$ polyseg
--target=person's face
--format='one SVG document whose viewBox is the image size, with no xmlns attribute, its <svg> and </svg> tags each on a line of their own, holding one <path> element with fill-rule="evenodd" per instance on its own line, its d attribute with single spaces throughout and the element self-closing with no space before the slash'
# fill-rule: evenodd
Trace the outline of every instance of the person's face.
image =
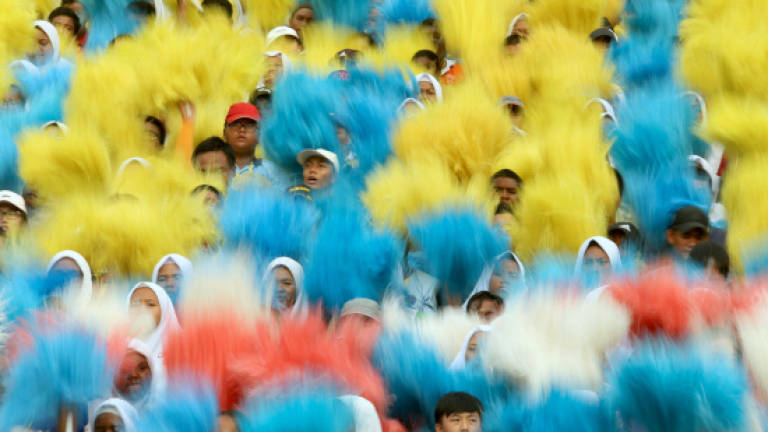
<svg viewBox="0 0 768 432">
<path fill-rule="evenodd" d="M 113 413 L 100 413 L 94 421 L 94 432 L 122 432 L 124 429 L 124 424 L 121 418 L 117 415 Z"/>
<path fill-rule="evenodd" d="M 519 34 L 523 39 L 527 39 L 529 36 L 529 29 L 528 20 L 525 18 L 520 18 L 515 24 L 513 28 L 513 34 Z"/>
<path fill-rule="evenodd" d="M 436 90 L 434 86 L 431 82 L 425 81 L 423 82 L 419 82 L 420 92 L 420 100 L 425 103 L 430 102 L 437 102 L 437 95 Z"/>
<path fill-rule="evenodd" d="M 336 131 L 337 129 L 337 138 L 340 144 L 345 147 L 349 145 L 350 141 L 350 139 L 349 135 L 347 131 L 344 127 L 340 126 L 337 126 Z"/>
<path fill-rule="evenodd" d="M 482 422 L 479 413 L 475 412 L 471 413 L 461 412 L 448 415 L 444 415 L 436 425 L 436 432 L 480 432 L 482 429 Z"/>
<path fill-rule="evenodd" d="M 583 261 L 583 271 L 604 274 L 610 271 L 611 267 L 609 258 L 606 252 L 598 246 L 594 245 L 588 247 L 585 253 Z"/>
<path fill-rule="evenodd" d="M 183 281 L 181 271 L 178 265 L 172 262 L 168 262 L 161 266 L 158 272 L 157 283 L 164 288 L 171 298 L 174 298 L 178 293 L 178 291 Z"/>
<path fill-rule="evenodd" d="M 507 177 L 500 177 L 493 180 L 493 186 L 494 190 L 499 197 L 499 202 L 503 204 L 507 204 L 513 207 L 519 200 L 519 187 L 518 183 L 515 179 Z"/>
<path fill-rule="evenodd" d="M 65 15 L 59 15 L 53 18 L 52 23 L 56 27 L 60 34 L 65 34 L 70 36 L 74 38 L 76 36 L 75 31 L 75 24 L 74 20 L 70 17 Z"/>
<path fill-rule="evenodd" d="M 472 335 L 468 343 L 466 352 L 465 353 L 465 361 L 468 363 L 477 357 L 478 351 L 478 347 L 481 340 L 485 332 L 479 331 Z"/>
<path fill-rule="evenodd" d="M 226 155 L 223 151 L 212 151 L 203 153 L 197 155 L 195 160 L 197 169 L 200 172 L 207 175 L 217 174 L 221 176 L 224 185 L 228 184 L 232 170 Z"/>
<path fill-rule="evenodd" d="M 0 205 L 0 230 L 13 235 L 19 232 L 21 228 L 25 223 L 24 213 L 9 203 L 3 202 Z"/>
<path fill-rule="evenodd" d="M 267 71 L 264 77 L 264 83 L 266 87 L 272 89 L 274 85 L 277 80 L 281 75 L 284 67 L 282 58 L 280 55 L 266 57 Z"/>
<path fill-rule="evenodd" d="M 427 71 L 434 74 L 437 70 L 437 62 L 425 56 L 419 56 L 413 60 L 416 64 L 422 67 Z"/>
<path fill-rule="evenodd" d="M 218 194 L 211 190 L 205 190 L 203 200 L 204 204 L 210 208 L 214 208 L 217 207 L 220 201 L 220 198 Z"/>
<path fill-rule="evenodd" d="M 121 362 L 117 377 L 116 387 L 120 394 L 130 401 L 140 400 L 149 389 L 152 377 L 152 371 L 148 359 L 142 354 L 130 349 Z"/>
<path fill-rule="evenodd" d="M 46 33 L 39 29 L 37 29 L 36 38 L 36 52 L 32 55 L 32 62 L 39 66 L 44 64 L 51 58 L 53 51 L 53 46 L 49 38 Z"/>
<path fill-rule="evenodd" d="M 295 280 L 292 274 L 286 267 L 281 266 L 276 268 L 275 273 L 275 280 L 278 300 L 281 306 L 285 309 L 293 307 L 296 301 L 296 289 Z"/>
<path fill-rule="evenodd" d="M 488 323 L 490 322 L 500 315 L 503 311 L 504 307 L 496 302 L 491 300 L 485 299 L 473 305 L 473 310 L 480 318 L 483 322 Z"/>
<path fill-rule="evenodd" d="M 153 290 L 147 287 L 140 287 L 131 295 L 130 306 L 133 317 L 141 313 L 147 313 L 153 318 L 155 325 L 154 329 L 159 325 L 161 318 L 161 309 L 157 295 L 155 294 Z"/>
<path fill-rule="evenodd" d="M 69 280 L 70 283 L 78 286 L 82 284 L 84 275 L 81 270 L 77 264 L 73 259 L 65 257 L 56 262 L 52 268 L 51 267 L 51 272 L 58 272 L 75 275 L 77 276 Z"/>
<path fill-rule="evenodd" d="M 149 144 L 157 149 L 163 149 L 162 134 L 162 130 L 155 124 L 153 122 L 145 121 L 144 126 L 145 135 Z"/>
<path fill-rule="evenodd" d="M 330 162 L 324 158 L 317 156 L 315 156 L 308 159 L 305 163 L 303 169 L 303 179 L 306 186 L 313 190 L 323 189 L 329 185 L 333 176 L 333 168 Z"/>
<path fill-rule="evenodd" d="M 237 432 L 239 431 L 237 423 L 235 419 L 232 415 L 227 414 L 223 414 L 219 415 L 218 420 L 218 425 L 217 432 Z"/>
<path fill-rule="evenodd" d="M 670 229 L 666 231 L 666 238 L 668 243 L 681 258 L 686 259 L 688 258 L 693 247 L 700 243 L 708 240 L 709 236 L 703 229 L 696 228 L 685 233 Z"/>
<path fill-rule="evenodd" d="M 236 155 L 253 155 L 254 150 L 258 141 L 258 123 L 250 119 L 239 119 L 226 125 L 224 131 L 224 139 L 233 149 Z"/>
<path fill-rule="evenodd" d="M 300 34 L 304 27 L 305 27 L 312 23 L 315 17 L 314 10 L 306 8 L 301 8 L 296 11 L 292 17 L 290 21 L 289 25 Z"/>
</svg>

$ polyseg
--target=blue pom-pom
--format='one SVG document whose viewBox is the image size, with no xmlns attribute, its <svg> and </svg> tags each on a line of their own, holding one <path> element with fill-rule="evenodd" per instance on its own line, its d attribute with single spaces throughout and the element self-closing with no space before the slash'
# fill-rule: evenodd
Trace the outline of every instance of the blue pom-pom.
<svg viewBox="0 0 768 432">
<path fill-rule="evenodd" d="M 161 401 L 153 405 L 140 418 L 136 426 L 136 431 L 179 432 L 209 432 L 217 429 L 218 404 L 216 395 L 211 386 L 198 382 L 181 380 L 174 383 L 172 387 Z"/>
<path fill-rule="evenodd" d="M 231 191 L 223 204 L 219 225 L 228 246 L 233 248 L 246 247 L 256 256 L 268 261 L 277 257 L 286 256 L 302 262 L 306 245 L 319 219 L 317 210 L 304 200 L 291 199 L 279 194 L 254 187 Z"/>
<path fill-rule="evenodd" d="M 617 413 L 621 423 L 630 429 L 636 427 L 642 430 L 680 432 L 742 430 L 745 425 L 745 398 L 747 394 L 747 382 L 744 372 L 733 359 L 698 349 L 694 346 L 681 346 L 661 341 L 652 341 L 641 345 L 625 363 L 617 369 L 609 381 L 607 400 L 607 412 Z"/>
<path fill-rule="evenodd" d="M 56 424 L 60 409 L 65 408 L 78 410 L 91 401 L 108 395 L 112 387 L 114 366 L 108 363 L 105 343 L 92 333 L 77 328 L 66 328 L 58 330 L 45 329 L 33 329 L 33 344 L 29 349 L 22 352 L 11 367 L 5 381 L 6 392 L 0 414 L 0 430 L 11 430 L 14 426 L 29 425 L 36 429 L 46 429 Z"/>
</svg>

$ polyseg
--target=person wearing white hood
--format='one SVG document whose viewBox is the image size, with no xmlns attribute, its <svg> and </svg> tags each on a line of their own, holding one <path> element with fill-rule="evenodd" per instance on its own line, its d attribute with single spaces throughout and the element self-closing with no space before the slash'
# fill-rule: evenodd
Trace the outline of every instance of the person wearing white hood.
<svg viewBox="0 0 768 432">
<path fill-rule="evenodd" d="M 419 87 L 420 94 L 419 95 L 419 100 L 423 103 L 428 103 L 443 102 L 443 96 L 442 87 L 438 80 L 432 75 L 428 73 L 423 73 L 416 76 Z"/>
<path fill-rule="evenodd" d="M 178 254 L 170 254 L 161 258 L 156 265 L 153 271 L 152 278 L 152 282 L 158 284 L 164 289 L 171 299 L 174 305 L 176 305 L 182 288 L 185 281 L 190 279 L 193 275 L 193 263 L 187 258 Z"/>
<path fill-rule="evenodd" d="M 487 291 L 505 298 L 504 288 L 516 288 L 525 289 L 525 267 L 515 253 L 508 251 L 496 257 L 493 263 L 485 267 L 479 279 L 471 293 L 466 298 L 463 307 L 466 311 L 470 299 L 476 294 L 482 291 Z"/>
<path fill-rule="evenodd" d="M 467 364 L 471 362 L 478 354 L 478 347 L 484 334 L 493 330 L 489 325 L 479 325 L 472 329 L 465 337 L 464 341 L 460 350 L 455 357 L 449 367 L 449 370 L 456 371 L 462 370 L 466 368 Z"/>
<path fill-rule="evenodd" d="M 125 432 L 136 432 L 135 425 L 138 415 L 137 411 L 131 404 L 124 400 L 117 398 L 112 398 L 104 401 L 96 408 L 90 426 L 90 432 L 112 432 L 116 431 Z"/>
<path fill-rule="evenodd" d="M 46 269 L 46 274 L 50 276 L 57 273 L 61 275 L 69 275 L 68 279 L 70 286 L 79 286 L 78 294 L 75 297 L 78 305 L 83 306 L 90 302 L 92 296 L 93 286 L 93 276 L 89 265 L 85 258 L 77 252 L 70 250 L 65 250 L 59 252 L 52 257 L 49 262 Z M 64 298 L 69 298 L 65 294 Z"/>
<path fill-rule="evenodd" d="M 37 30 L 36 41 L 36 48 L 35 52 L 28 55 L 29 60 L 38 68 L 42 71 L 59 64 L 70 64 L 68 61 L 61 58 L 60 45 L 60 38 L 56 27 L 48 21 L 40 20 L 34 22 L 34 26 Z"/>
<path fill-rule="evenodd" d="M 128 345 L 115 376 L 113 396 L 118 397 L 130 403 L 133 408 L 140 411 L 145 410 L 162 397 L 166 387 L 167 380 L 164 366 L 161 360 L 152 356 L 149 346 L 138 339 L 132 339 Z M 96 419 L 96 413 L 90 417 Z"/>
<path fill-rule="evenodd" d="M 271 261 L 267 268 L 265 274 L 265 287 L 269 290 L 272 300 L 273 307 L 282 314 L 287 314 L 292 317 L 300 317 L 307 312 L 308 306 L 303 287 L 304 277 L 302 265 L 296 261 L 288 257 L 280 257 Z"/>
<path fill-rule="evenodd" d="M 163 288 L 153 282 L 139 282 L 128 294 L 127 301 L 133 318 L 149 315 L 150 320 L 145 331 L 140 338 L 148 347 L 151 355 L 156 359 L 162 359 L 163 346 L 166 336 L 181 329 L 171 299 Z"/>
<path fill-rule="evenodd" d="M 587 299 L 597 299 L 607 287 L 603 283 L 605 277 L 620 270 L 621 266 L 621 261 L 619 248 L 614 242 L 607 238 L 600 236 L 594 236 L 583 242 L 579 250 L 575 267 L 575 273 L 579 277 L 588 285 L 587 288 L 593 289 L 587 295 Z"/>
</svg>

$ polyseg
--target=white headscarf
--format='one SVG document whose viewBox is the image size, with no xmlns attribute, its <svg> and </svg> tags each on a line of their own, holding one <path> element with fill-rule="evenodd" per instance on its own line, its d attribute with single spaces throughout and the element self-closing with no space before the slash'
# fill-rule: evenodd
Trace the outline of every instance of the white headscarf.
<svg viewBox="0 0 768 432">
<path fill-rule="evenodd" d="M 449 365 L 449 370 L 455 371 L 462 370 L 466 368 L 466 353 L 471 339 L 476 333 L 481 332 L 490 332 L 492 329 L 492 327 L 488 325 L 478 325 L 471 330 L 465 337 L 464 341 L 460 350 L 453 360 L 450 366 Z"/>
<path fill-rule="evenodd" d="M 618 125 L 618 122 L 613 105 L 608 101 L 602 98 L 593 98 L 585 104 L 585 109 L 594 103 L 598 103 L 603 107 L 603 112 L 600 117 L 602 119 L 609 118 L 614 124 Z"/>
<path fill-rule="evenodd" d="M 77 252 L 70 250 L 64 250 L 54 255 L 49 262 L 46 269 L 46 274 L 50 273 L 51 269 L 60 261 L 65 258 L 72 259 L 76 264 L 82 274 L 82 281 L 77 299 L 79 305 L 83 306 L 89 303 L 92 297 L 92 273 L 89 265 L 84 257 Z"/>
<path fill-rule="evenodd" d="M 90 430 L 91 432 L 95 431 L 95 421 L 98 416 L 103 413 L 112 413 L 118 415 L 121 419 L 124 425 L 124 432 L 136 432 L 135 423 L 138 417 L 138 414 L 135 408 L 128 402 L 119 398 L 110 398 L 100 403 L 94 412 L 90 425 Z"/>
<path fill-rule="evenodd" d="M 506 35 L 508 37 L 512 35 L 514 31 L 514 28 L 518 21 L 522 19 L 526 19 L 528 18 L 528 14 L 524 13 L 519 13 L 521 14 L 516 15 L 510 23 L 508 27 L 508 31 Z"/>
<path fill-rule="evenodd" d="M 152 278 L 152 282 L 156 284 L 158 283 L 158 274 L 162 266 L 169 263 L 176 264 L 179 268 L 182 275 L 185 280 L 190 279 L 193 275 L 194 270 L 192 262 L 187 258 L 179 254 L 172 253 L 161 258 L 153 269 Z"/>
<path fill-rule="evenodd" d="M 139 339 L 133 338 L 128 346 L 129 351 L 134 351 L 144 356 L 147 360 L 152 373 L 149 391 L 145 397 L 140 400 L 133 403 L 132 406 L 139 410 L 145 409 L 162 397 L 166 389 L 167 383 L 167 377 L 164 363 L 158 358 L 154 356 L 150 347 L 144 342 Z"/>
<path fill-rule="evenodd" d="M 176 314 L 174 307 L 170 298 L 164 289 L 158 285 L 152 282 L 140 282 L 132 288 L 127 297 L 127 303 L 130 308 L 132 294 L 139 288 L 145 287 L 151 289 L 157 297 L 161 310 L 161 317 L 159 323 L 149 336 L 141 339 L 149 349 L 152 356 L 157 359 L 162 358 L 162 353 L 164 340 L 167 334 L 181 329 Z"/>
<path fill-rule="evenodd" d="M 415 104 L 419 109 L 420 110 L 424 110 L 425 108 L 424 104 L 420 101 L 414 98 L 406 98 L 399 106 L 397 110 L 398 114 L 403 115 L 407 114 L 406 109 L 408 105 L 409 104 Z"/>
<path fill-rule="evenodd" d="M 306 313 L 308 306 L 308 302 L 304 293 L 304 275 L 302 265 L 296 261 L 288 257 L 279 257 L 271 262 L 268 266 L 265 273 L 265 286 L 270 287 L 275 287 L 274 278 L 274 271 L 279 267 L 286 267 L 294 279 L 296 290 L 296 299 L 290 313 L 290 317 L 299 317 Z M 276 295 L 273 291 L 272 295 Z"/>
<path fill-rule="evenodd" d="M 718 195 L 719 183 L 719 179 L 715 171 L 707 160 L 697 155 L 689 155 L 688 160 L 698 167 L 700 167 L 707 175 L 709 177 L 710 185 L 711 198 L 713 198 L 713 203 Z"/>
<path fill-rule="evenodd" d="M 353 413 L 355 426 L 353 432 L 382 432 L 380 419 L 374 405 L 369 401 L 362 397 L 354 395 L 344 395 L 337 398 L 351 409 Z"/>
<path fill-rule="evenodd" d="M 416 76 L 418 83 L 424 82 L 428 82 L 432 84 L 435 90 L 436 98 L 438 102 L 443 102 L 443 96 L 442 87 L 438 80 L 432 75 L 428 73 L 422 73 Z"/>
<path fill-rule="evenodd" d="M 60 59 L 60 40 L 58 32 L 55 26 L 49 22 L 43 20 L 39 20 L 34 22 L 34 27 L 39 29 L 45 33 L 48 37 L 51 43 L 52 49 L 52 53 L 51 57 L 47 63 L 39 67 L 43 67 L 51 65 L 57 63 Z"/>
<path fill-rule="evenodd" d="M 161 21 L 169 19 L 172 15 L 165 4 L 164 0 L 154 0 L 155 16 L 157 21 Z"/>
<path fill-rule="evenodd" d="M 117 177 L 121 176 L 128 167 L 132 164 L 138 164 L 145 168 L 150 168 L 154 165 L 150 162 L 144 158 L 140 157 L 132 157 L 123 161 L 119 167 L 117 171 L 116 176 Z"/>
<path fill-rule="evenodd" d="M 510 251 L 507 251 L 496 257 L 493 263 L 485 267 L 480 277 L 473 290 L 469 295 L 464 302 L 463 307 L 466 310 L 469 305 L 469 300 L 476 294 L 483 291 L 489 291 L 490 282 L 496 266 L 501 260 L 509 258 L 515 261 L 519 268 L 519 278 L 524 284 L 525 280 L 525 268 L 523 264 L 516 254 Z"/>
<path fill-rule="evenodd" d="M 581 274 L 582 270 L 585 253 L 592 242 L 596 243 L 607 255 L 613 272 L 621 268 L 621 261 L 619 248 L 614 242 L 607 238 L 602 236 L 594 236 L 583 242 L 578 252 L 575 270 L 577 274 Z"/>
</svg>

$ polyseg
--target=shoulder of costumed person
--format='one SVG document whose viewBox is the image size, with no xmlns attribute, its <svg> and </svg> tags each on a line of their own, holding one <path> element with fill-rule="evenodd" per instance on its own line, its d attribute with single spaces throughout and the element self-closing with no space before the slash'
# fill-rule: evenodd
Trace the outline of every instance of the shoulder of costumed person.
<svg viewBox="0 0 768 432">
<path fill-rule="evenodd" d="M 577 272 L 581 270 L 585 254 L 590 245 L 594 242 L 601 249 L 605 252 L 609 259 L 610 264 L 613 270 L 618 270 L 621 266 L 621 260 L 619 248 L 614 242 L 607 238 L 602 236 L 594 236 L 583 242 L 577 254 L 576 268 Z"/>
<path fill-rule="evenodd" d="M 193 276 L 194 268 L 192 261 L 180 254 L 173 253 L 164 256 L 159 260 L 154 269 L 152 275 L 152 282 L 157 283 L 159 270 L 166 264 L 172 263 L 178 266 L 184 278 L 190 278 Z"/>
</svg>

